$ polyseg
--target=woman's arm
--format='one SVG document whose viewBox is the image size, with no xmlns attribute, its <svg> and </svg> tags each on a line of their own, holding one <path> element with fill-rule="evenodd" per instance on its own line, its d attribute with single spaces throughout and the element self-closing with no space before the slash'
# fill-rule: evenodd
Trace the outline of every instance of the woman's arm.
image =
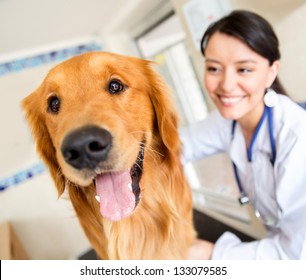
<svg viewBox="0 0 306 280">
<path fill-rule="evenodd" d="M 217 111 L 209 114 L 207 118 L 193 124 L 180 130 L 180 136 L 183 146 L 183 156 L 182 160 L 183 164 L 193 161 L 198 160 L 217 153 L 226 151 L 228 145 L 230 140 L 231 133 L 230 131 L 231 121 L 226 120 L 221 117 L 219 112 Z"/>
</svg>

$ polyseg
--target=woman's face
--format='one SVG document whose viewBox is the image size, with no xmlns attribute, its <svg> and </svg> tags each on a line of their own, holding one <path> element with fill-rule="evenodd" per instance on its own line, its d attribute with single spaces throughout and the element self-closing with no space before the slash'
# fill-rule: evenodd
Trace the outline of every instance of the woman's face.
<svg viewBox="0 0 306 280">
<path fill-rule="evenodd" d="M 222 115 L 226 118 L 236 120 L 241 120 L 249 117 L 260 118 L 264 106 L 263 97 L 266 88 L 269 88 L 273 82 L 277 74 L 280 62 L 276 61 L 270 66 L 268 60 L 255 52 L 240 40 L 232 36 L 217 32 L 211 36 L 205 50 L 205 86 L 210 96 Z"/>
</svg>

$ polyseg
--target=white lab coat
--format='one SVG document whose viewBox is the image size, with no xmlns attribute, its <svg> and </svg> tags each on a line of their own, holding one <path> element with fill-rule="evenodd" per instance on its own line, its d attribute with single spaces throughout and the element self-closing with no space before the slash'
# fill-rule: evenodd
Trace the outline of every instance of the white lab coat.
<svg viewBox="0 0 306 280">
<path fill-rule="evenodd" d="M 276 146 L 276 160 L 273 168 L 270 162 L 271 149 L 267 117 L 259 132 L 253 147 L 253 162 L 248 162 L 245 142 L 239 125 L 237 122 L 233 140 L 231 136 L 232 121 L 223 118 L 218 111 L 212 112 L 206 119 L 180 131 L 181 139 L 183 143 L 183 162 L 189 162 L 221 152 L 226 152 L 234 163 L 236 164 L 241 183 L 252 204 L 259 209 L 262 215 L 277 216 L 281 208 L 280 223 L 279 228 L 267 227 L 268 237 L 261 240 L 244 243 L 236 236 L 229 232 L 224 233 L 217 241 L 214 248 L 212 259 L 306 259 L 306 112 L 287 97 L 282 95 L 278 95 L 278 103 L 273 109 L 273 116 L 274 134 Z"/>
</svg>

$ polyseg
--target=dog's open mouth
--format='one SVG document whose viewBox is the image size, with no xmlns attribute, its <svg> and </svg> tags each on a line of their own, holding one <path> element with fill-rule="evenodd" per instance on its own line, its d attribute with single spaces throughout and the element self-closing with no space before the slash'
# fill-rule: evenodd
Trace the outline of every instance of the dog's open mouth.
<svg viewBox="0 0 306 280">
<path fill-rule="evenodd" d="M 140 149 L 136 160 L 132 167 L 128 170 L 120 172 L 103 173 L 96 176 L 95 180 L 97 199 L 100 203 L 100 212 L 102 216 L 112 221 L 118 221 L 132 214 L 140 199 L 140 187 L 139 185 L 143 170 L 144 148 L 144 142 L 141 142 Z"/>
</svg>

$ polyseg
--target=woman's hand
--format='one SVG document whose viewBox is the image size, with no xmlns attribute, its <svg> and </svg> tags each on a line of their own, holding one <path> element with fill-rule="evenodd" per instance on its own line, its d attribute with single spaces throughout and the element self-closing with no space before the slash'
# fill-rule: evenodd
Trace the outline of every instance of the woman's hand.
<svg viewBox="0 0 306 280">
<path fill-rule="evenodd" d="M 186 257 L 187 260 L 207 260 L 211 259 L 212 253 L 214 246 L 214 244 L 208 241 L 199 239 L 196 239 L 191 246 L 188 251 Z"/>
</svg>

